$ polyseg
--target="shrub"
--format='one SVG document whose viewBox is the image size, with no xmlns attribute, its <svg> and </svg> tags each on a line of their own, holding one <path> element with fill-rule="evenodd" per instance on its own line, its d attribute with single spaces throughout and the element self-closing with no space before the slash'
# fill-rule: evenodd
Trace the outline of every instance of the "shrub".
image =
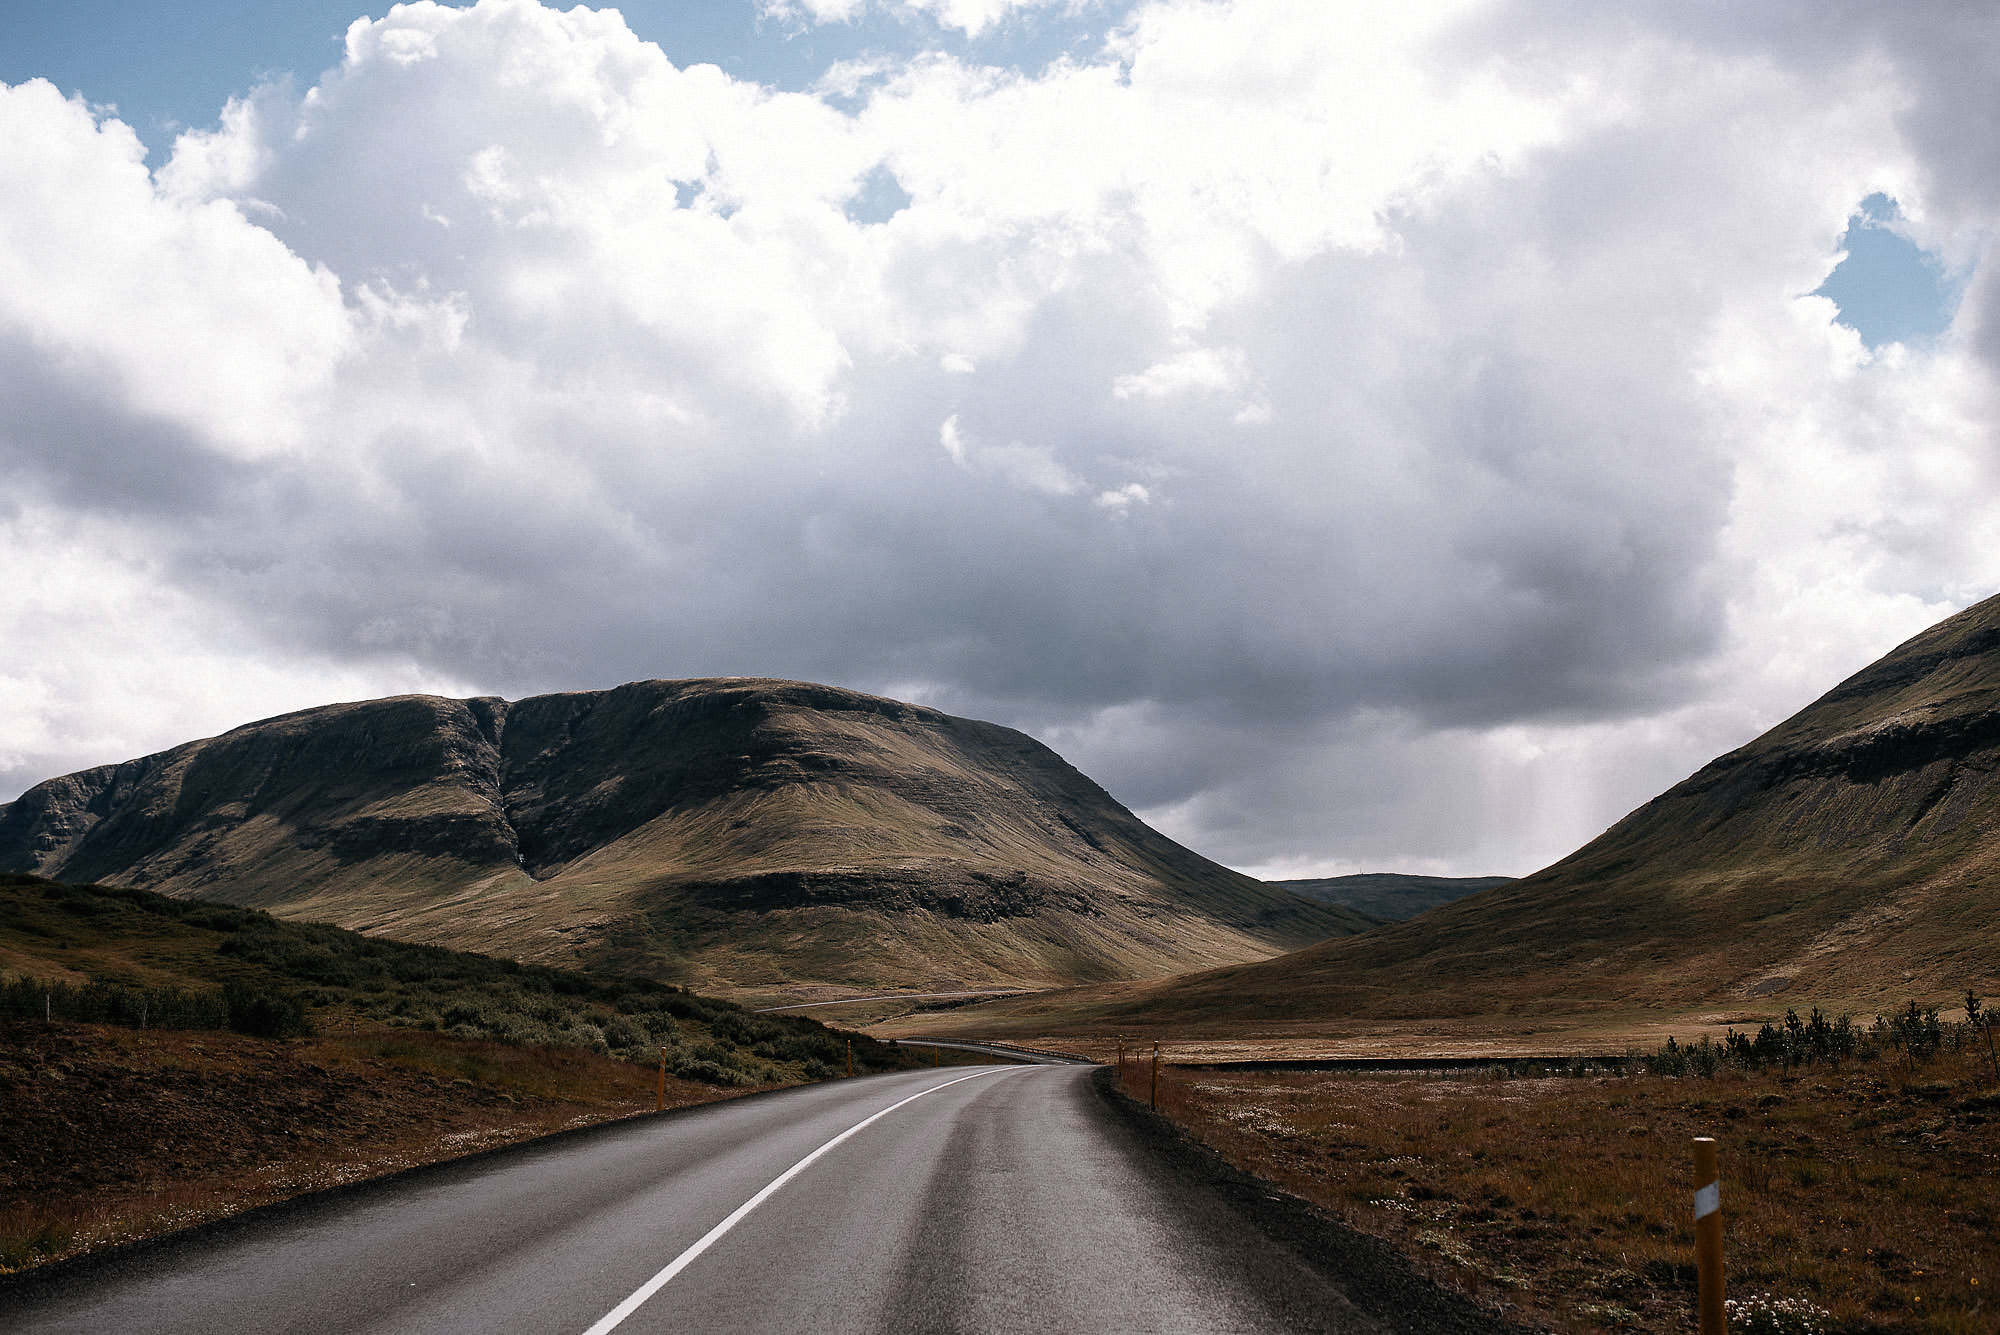
<svg viewBox="0 0 2000 1335">
<path fill-rule="evenodd" d="M 678 1077 L 723 1087 L 739 1087 L 752 1083 L 747 1074 L 716 1062 L 705 1060 L 691 1060 L 678 1064 L 670 1064 L 669 1071 Z"/>
<path fill-rule="evenodd" d="M 487 1016 L 484 1008 L 468 1000 L 460 1000 L 446 1007 L 442 1015 L 442 1021 L 446 1026 L 454 1029 L 462 1027 L 484 1029 L 487 1024 Z"/>
<path fill-rule="evenodd" d="M 309 1035 L 313 1030 L 303 1003 L 297 997 L 284 993 L 253 988 L 242 984 L 231 984 L 225 987 L 223 995 L 228 1011 L 228 1027 L 234 1031 L 257 1037 L 278 1038 Z"/>
<path fill-rule="evenodd" d="M 135 988 L 97 981 L 83 984 L 48 983 L 24 977 L 0 982 L 0 1016 L 27 1019 L 58 1019 L 81 1022 L 182 1029 L 216 1029 L 226 1027 L 229 1015 L 221 994 L 162 988 Z"/>
<path fill-rule="evenodd" d="M 602 1025 L 603 1041 L 613 1049 L 627 1049 L 640 1047 L 646 1043 L 648 1037 L 644 1029 L 623 1016 L 614 1016 Z"/>
<path fill-rule="evenodd" d="M 1910 1001 L 1891 1023 L 1894 1043 L 1908 1054 L 1913 1062 L 1934 1056 L 1943 1042 L 1942 1025 L 1937 1007 L 1920 1007 L 1916 1001 Z"/>
<path fill-rule="evenodd" d="M 1954 1049 L 1979 1042 L 1982 1033 L 1991 1034 L 1991 1018 L 1974 993 L 1966 993 L 1966 1022 L 1947 1026 L 1936 1007 L 1910 1002 L 1891 1019 L 1878 1015 L 1864 1031 L 1846 1013 L 1831 1019 L 1816 1006 L 1802 1019 L 1795 1010 L 1788 1010 L 1781 1024 L 1764 1023 L 1753 1036 L 1729 1028 L 1719 1044 L 1705 1037 L 1695 1044 L 1682 1046 L 1671 1036 L 1659 1051 L 1641 1059 L 1642 1068 L 1655 1075 L 1713 1075 L 1726 1066 L 1752 1070 L 1774 1065 L 1794 1066 L 1850 1060 L 1872 1060 L 1885 1051 L 1903 1052 L 1913 1064 L 1933 1058 L 1947 1043 Z M 1994 1058 L 1995 1075 L 2000 1078 L 2000 1058 Z"/>
</svg>

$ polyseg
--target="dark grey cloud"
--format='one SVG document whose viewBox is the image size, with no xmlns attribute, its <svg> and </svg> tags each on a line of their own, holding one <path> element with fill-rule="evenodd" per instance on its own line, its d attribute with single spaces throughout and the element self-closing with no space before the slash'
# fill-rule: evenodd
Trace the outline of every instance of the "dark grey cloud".
<svg viewBox="0 0 2000 1335">
<path fill-rule="evenodd" d="M 1989 157 L 1938 129 L 1965 99 L 1961 46 L 1981 50 L 1994 25 L 1928 11 L 1919 22 L 1588 7 L 1558 20 L 1510 5 L 1441 36 L 1300 34 L 1330 64 L 1357 41 L 1425 75 L 1385 86 L 1381 125 L 1321 122 L 1330 88 L 1215 53 L 1201 71 L 1241 138 L 1212 149 L 1174 122 L 1169 43 L 1101 78 L 1078 66 L 1010 81 L 931 61 L 880 83 L 853 113 L 675 69 L 602 16 L 498 5 L 387 20 L 314 94 L 269 87 L 180 151 L 151 204 L 169 268 L 188 235 L 290 250 L 283 309 L 342 329 L 240 380 L 285 429 L 269 450 L 119 387 L 131 349 L 52 355 L 34 311 L 0 307 L 0 385 L 23 409 L 0 441 L 45 508 L 115 520 L 172 606 L 203 608 L 234 656 L 269 667 L 259 694 L 421 686 L 521 694 L 654 676 L 791 675 L 892 692 L 1031 729 L 1194 845 L 1242 865 L 1526 871 L 1732 743 L 1813 678 L 1982 577 L 1957 546 L 1906 552 L 1861 491 L 1884 476 L 1874 439 L 1945 396 L 1977 430 L 1981 400 L 1952 340 L 1903 373 L 1842 366 L 1830 321 L 1800 319 L 1794 300 L 1824 278 L 1846 209 L 1891 168 L 1925 185 L 1946 231 L 2000 178 Z M 0 735 L 0 777 L 104 758 L 60 737 L 61 704 L 43 703 L 38 726 Z M 1979 501 L 1913 464 L 1894 494 L 1986 523 Z M 888 170 L 912 201 L 886 220 L 854 221 L 852 202 Z M 1993 301 L 1983 269 L 1960 323 L 1969 339 Z M 923 134 L 938 117 L 963 119 L 950 160 Z M 1161 6 L 1141 35 L 1204 20 Z M 505 49 L 543 72 L 516 80 L 490 57 Z M 1159 161 L 1121 159 L 1151 128 Z M 1756 646 L 1782 629 L 1795 664 Z M 240 699 L 208 684 L 211 713 Z"/>
<path fill-rule="evenodd" d="M 116 381 L 115 369 L 92 357 L 55 355 L 21 332 L 0 331 L 0 441 L 0 459 L 11 479 L 16 501 L 29 489 L 66 508 L 158 516 L 177 522 L 215 509 L 251 469 L 217 456 L 193 427 L 163 415 L 134 409 L 106 387 Z"/>
</svg>

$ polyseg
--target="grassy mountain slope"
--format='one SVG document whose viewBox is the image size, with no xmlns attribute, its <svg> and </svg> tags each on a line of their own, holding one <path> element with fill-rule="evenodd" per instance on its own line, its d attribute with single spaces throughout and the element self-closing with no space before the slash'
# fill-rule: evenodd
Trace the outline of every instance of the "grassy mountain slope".
<svg viewBox="0 0 2000 1335">
<path fill-rule="evenodd" d="M 1911 996 L 1950 1000 L 1970 985 L 1989 996 L 2000 983 L 2000 598 L 1993 598 L 1928 629 L 1748 745 L 1721 757 L 1630 815 L 1570 857 L 1532 876 L 1455 901 L 1416 919 L 1263 962 L 1066 1000 L 988 1008 L 1036 1032 L 1143 1026 L 1190 1034 L 1324 1032 L 1329 1022 L 1410 1022 L 1482 1017 L 1505 1024 L 1559 1016 L 1731 1013 L 1747 1004 L 1782 1007 L 1790 1001 L 1884 1010 Z"/>
<path fill-rule="evenodd" d="M 1509 883 L 1515 878 L 1495 876 L 1479 877 L 1443 877 L 1396 873 L 1361 873 L 1335 877 L 1281 880 L 1272 883 L 1318 902 L 1349 908 L 1385 922 L 1403 921 L 1470 894 Z"/>
<path fill-rule="evenodd" d="M 651 980 L 564 970 L 372 937 L 322 924 L 285 921 L 255 910 L 175 899 L 142 890 L 57 883 L 26 876 L 0 875 L 0 1020 L 53 1018 L 137 1025 L 144 1000 L 155 1028 L 231 1028 L 258 1035 L 386 1030 L 542 1048 L 575 1048 L 653 1065 L 664 1053 L 672 1075 L 726 1088 L 825 1078 L 843 1069 L 849 1040 L 861 1069 L 897 1069 L 913 1062 L 891 1048 L 796 1015 L 768 1016 Z"/>
<path fill-rule="evenodd" d="M 790 682 L 728 679 L 646 683 L 518 701 L 406 697 L 302 711 L 142 759 L 50 780 L 0 810 L 0 868 L 238 903 L 376 933 L 540 961 L 607 966 L 713 989 L 772 992 L 804 982 L 859 988 L 1048 985 L 1145 976 L 1269 956 L 1367 923 L 1220 867 L 1158 835 L 1039 742 L 1008 729 L 849 691 Z"/>
</svg>

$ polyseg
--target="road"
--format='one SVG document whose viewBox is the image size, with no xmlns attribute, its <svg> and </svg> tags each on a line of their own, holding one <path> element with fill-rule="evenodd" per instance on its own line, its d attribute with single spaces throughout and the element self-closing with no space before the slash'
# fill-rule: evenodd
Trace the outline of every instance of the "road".
<svg viewBox="0 0 2000 1335">
<path fill-rule="evenodd" d="M 837 1081 L 629 1121 L 310 1200 L 0 1294 L 0 1330 L 46 1332 L 589 1332 L 963 1332 L 1379 1330 L 1323 1271 L 1255 1230 L 1197 1174 L 1154 1151 L 1077 1066 L 950 1067 Z"/>
<path fill-rule="evenodd" d="M 907 1050 L 925 1050 L 936 1049 L 999 1057 L 1014 1061 L 1029 1061 L 1043 1064 L 1095 1066 L 1088 1058 L 1075 1054 L 994 1042 L 965 1041 L 919 1037 L 904 1037 L 890 1041 Z"/>
<path fill-rule="evenodd" d="M 944 999 L 964 999 L 978 997 L 995 997 L 1029 995 L 1033 989 L 1015 989 L 947 992 L 887 994 L 788 1004 L 755 1009 L 752 1013 L 768 1013 L 834 1006 L 852 1005 L 875 1002 L 889 1002 Z"/>
</svg>

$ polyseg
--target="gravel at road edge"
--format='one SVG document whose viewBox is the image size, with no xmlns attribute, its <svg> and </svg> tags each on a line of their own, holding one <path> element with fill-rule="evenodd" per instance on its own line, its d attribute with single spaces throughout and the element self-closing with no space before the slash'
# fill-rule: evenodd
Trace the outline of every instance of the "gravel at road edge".
<svg viewBox="0 0 2000 1335">
<path fill-rule="evenodd" d="M 1333 1281 L 1358 1308 L 1392 1328 L 1415 1335 L 1521 1335 L 1529 1329 L 1424 1275 L 1408 1256 L 1389 1243 L 1344 1224 L 1319 1207 L 1233 1165 L 1168 1119 L 1117 1089 L 1115 1068 L 1103 1067 L 1090 1083 L 1113 1115 L 1145 1145 L 1181 1172 L 1204 1180 L 1251 1227 Z"/>
</svg>

